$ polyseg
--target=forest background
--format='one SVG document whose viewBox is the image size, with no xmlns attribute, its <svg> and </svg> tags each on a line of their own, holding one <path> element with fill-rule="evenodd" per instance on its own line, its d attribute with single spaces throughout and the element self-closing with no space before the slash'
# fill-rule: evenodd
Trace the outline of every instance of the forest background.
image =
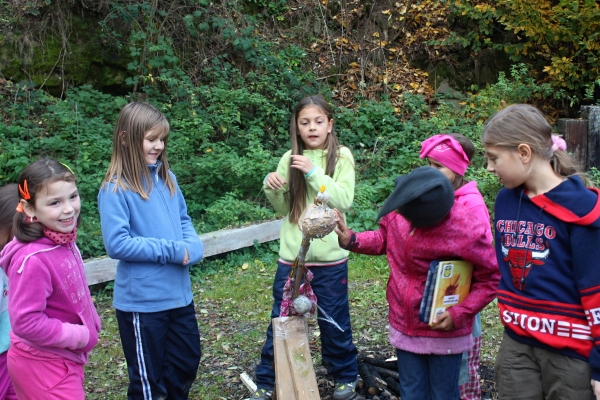
<svg viewBox="0 0 600 400">
<path fill-rule="evenodd" d="M 379 208 L 393 187 L 393 178 L 424 163 L 418 157 L 420 142 L 431 135 L 451 131 L 465 134 L 480 148 L 481 125 L 497 110 L 511 103 L 526 102 L 542 108 L 552 124 L 560 117 L 576 117 L 580 106 L 600 102 L 600 7 L 596 0 L 399 1 L 365 0 L 140 0 L 0 0 L 0 184 L 14 182 L 24 166 L 41 155 L 52 156 L 71 166 L 77 174 L 83 205 L 78 244 L 85 258 L 105 255 L 95 198 L 110 159 L 113 129 L 119 110 L 129 101 L 150 101 L 166 114 L 171 125 L 168 149 L 170 163 L 183 192 L 196 230 L 200 233 L 276 218 L 261 189 L 264 176 L 275 169 L 279 158 L 290 146 L 288 133 L 290 110 L 303 96 L 322 93 L 334 106 L 336 131 L 341 143 L 351 148 L 356 159 L 357 181 L 354 204 L 347 217 L 354 230 L 372 229 Z M 273 276 L 266 266 L 276 260 L 276 241 L 210 259 L 192 268 L 195 282 L 205 284 L 224 271 L 256 268 L 257 275 Z M 485 161 L 480 150 L 466 176 L 477 181 L 491 210 L 499 186 L 496 179 L 485 171 Z M 374 265 L 378 279 L 385 280 L 385 267 Z M 97 292 L 110 294 L 110 284 Z M 597 182 L 598 170 L 592 169 L 590 173 Z M 374 296 L 384 304 L 380 289 Z"/>
<path fill-rule="evenodd" d="M 110 159 L 112 132 L 118 111 L 130 100 L 154 102 L 168 117 L 172 127 L 168 153 L 198 233 L 276 217 L 261 191 L 262 177 L 275 169 L 278 159 L 290 147 L 288 131 L 290 110 L 304 95 L 322 93 L 334 104 L 336 128 L 340 141 L 354 151 L 358 174 L 355 201 L 348 220 L 355 229 L 371 229 L 379 206 L 392 189 L 394 177 L 422 164 L 418 157 L 419 141 L 446 130 L 464 133 L 478 145 L 482 123 L 503 105 L 525 101 L 541 107 L 553 121 L 560 116 L 574 116 L 580 105 L 594 103 L 600 96 L 600 11 L 597 1 L 472 1 L 260 0 L 211 1 L 207 0 L 139 1 L 40 0 L 30 1 L 0 1 L 0 105 L 0 184 L 14 181 L 19 171 L 39 155 L 53 156 L 75 168 L 84 204 L 80 246 L 86 258 L 104 254 L 95 197 Z M 480 153 L 469 172 L 491 204 L 498 187 L 494 178 L 483 170 L 484 161 Z"/>
</svg>

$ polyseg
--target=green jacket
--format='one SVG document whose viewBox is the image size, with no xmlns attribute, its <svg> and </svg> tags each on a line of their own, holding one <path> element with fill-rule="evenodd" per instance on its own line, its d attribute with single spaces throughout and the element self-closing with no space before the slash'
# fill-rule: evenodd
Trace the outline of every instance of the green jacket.
<svg viewBox="0 0 600 400">
<path fill-rule="evenodd" d="M 332 208 L 336 208 L 344 214 L 351 206 L 354 198 L 355 176 L 354 160 L 351 151 L 346 147 L 340 146 L 340 155 L 337 162 L 333 178 L 325 174 L 326 160 L 326 150 L 304 150 L 303 155 L 309 158 L 316 167 L 307 179 L 308 194 L 307 205 L 312 203 L 318 191 L 322 185 L 326 185 L 326 190 L 330 197 L 328 205 Z M 280 232 L 280 249 L 279 256 L 283 261 L 293 262 L 298 254 L 301 244 L 302 234 L 297 224 L 292 224 L 289 220 L 289 203 L 285 201 L 285 193 L 288 189 L 286 184 L 282 189 L 276 190 L 269 189 L 265 182 L 264 187 L 267 198 L 277 212 L 285 216 L 284 222 Z M 338 244 L 337 235 L 333 232 L 322 239 L 312 239 L 306 258 L 306 265 L 322 265 L 345 259 L 348 255 L 348 251 L 341 249 Z M 289 181 L 288 172 L 290 168 L 291 149 L 283 155 L 277 168 L 277 173 L 287 181 Z"/>
</svg>

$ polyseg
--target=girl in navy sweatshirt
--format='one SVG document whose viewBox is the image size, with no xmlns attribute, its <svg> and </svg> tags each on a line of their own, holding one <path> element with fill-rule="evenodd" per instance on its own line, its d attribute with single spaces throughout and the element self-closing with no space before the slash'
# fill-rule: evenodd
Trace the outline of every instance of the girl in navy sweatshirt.
<svg viewBox="0 0 600 400">
<path fill-rule="evenodd" d="M 482 138 L 488 161 L 488 171 L 493 172 L 505 187 L 498 194 L 495 207 L 495 245 L 501 276 L 498 294 L 499 315 L 506 329 L 495 363 L 495 377 L 500 399 L 600 399 L 600 269 L 597 264 L 600 257 L 600 211 L 599 190 L 586 187 L 588 182 L 566 150 L 566 142 L 552 132 L 552 128 L 538 109 L 519 103 L 501 110 L 485 126 Z"/>
</svg>

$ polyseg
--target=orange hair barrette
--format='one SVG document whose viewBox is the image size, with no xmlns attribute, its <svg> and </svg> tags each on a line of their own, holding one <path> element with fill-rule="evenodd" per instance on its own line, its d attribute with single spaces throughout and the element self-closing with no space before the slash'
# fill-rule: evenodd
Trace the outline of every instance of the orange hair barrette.
<svg viewBox="0 0 600 400">
<path fill-rule="evenodd" d="M 21 195 L 25 200 L 29 200 L 31 197 L 28 189 L 27 182 L 25 179 L 23 183 L 23 189 L 19 183 L 18 188 Z"/>
</svg>

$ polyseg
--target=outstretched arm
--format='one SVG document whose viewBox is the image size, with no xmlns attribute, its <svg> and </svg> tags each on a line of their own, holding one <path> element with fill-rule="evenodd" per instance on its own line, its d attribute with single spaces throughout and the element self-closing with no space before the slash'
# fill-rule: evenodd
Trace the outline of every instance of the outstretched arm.
<svg viewBox="0 0 600 400">
<path fill-rule="evenodd" d="M 334 209 L 338 217 L 337 225 L 335 231 L 338 236 L 338 242 L 341 248 L 346 248 L 349 243 L 351 238 L 352 232 L 348 227 L 345 222 L 344 217 L 338 209 Z"/>
</svg>

